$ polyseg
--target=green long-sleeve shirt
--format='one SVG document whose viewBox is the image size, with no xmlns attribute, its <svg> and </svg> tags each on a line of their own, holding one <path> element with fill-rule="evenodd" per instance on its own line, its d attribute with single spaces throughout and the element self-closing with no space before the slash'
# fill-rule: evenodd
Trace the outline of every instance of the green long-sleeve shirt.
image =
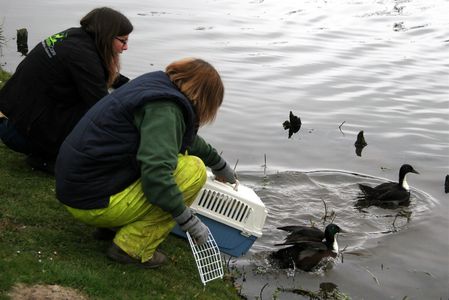
<svg viewBox="0 0 449 300">
<path fill-rule="evenodd" d="M 148 103 L 136 112 L 134 122 L 140 132 L 140 143 L 137 155 L 137 159 L 141 165 L 141 178 L 143 191 L 149 202 L 158 206 L 175 216 L 177 216 L 183 212 L 185 208 L 183 197 L 175 181 L 173 174 L 177 166 L 178 154 L 182 144 L 182 139 L 186 128 L 182 111 L 178 105 L 171 101 L 156 101 Z M 220 161 L 220 157 L 216 150 L 203 139 L 197 135 L 191 147 L 188 151 L 190 155 L 195 155 L 202 159 L 206 166 L 212 166 Z"/>
</svg>

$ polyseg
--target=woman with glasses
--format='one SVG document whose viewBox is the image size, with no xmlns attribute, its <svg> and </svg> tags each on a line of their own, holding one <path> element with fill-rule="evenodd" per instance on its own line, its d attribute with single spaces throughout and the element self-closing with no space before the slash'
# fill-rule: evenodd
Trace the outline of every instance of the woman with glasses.
<svg viewBox="0 0 449 300">
<path fill-rule="evenodd" d="M 71 28 L 50 36 L 35 46 L 19 65 L 13 75 L 0 91 L 0 139 L 12 150 L 26 154 L 28 163 L 33 167 L 50 173 L 54 173 L 54 162 L 60 146 L 75 125 L 88 109 L 108 93 L 109 88 L 117 88 L 129 80 L 120 74 L 120 54 L 128 48 L 128 37 L 133 29 L 131 22 L 121 13 L 106 6 L 92 10 L 80 20 L 81 27 Z"/>
<path fill-rule="evenodd" d="M 107 252 L 108 257 L 120 263 L 136 265 L 145 268 L 154 268 L 166 263 L 168 258 L 157 249 L 177 223 L 183 231 L 188 231 L 199 244 L 206 243 L 208 236 L 207 226 L 188 208 L 206 181 L 206 166 L 210 167 L 218 180 L 232 183 L 236 182 L 234 171 L 218 153 L 215 149 L 197 134 L 198 128 L 213 121 L 223 100 L 224 88 L 220 76 L 213 66 L 201 59 L 188 58 L 168 64 L 165 71 L 150 72 L 140 76 L 96 103 L 82 118 L 62 144 L 56 162 L 56 193 L 58 198 L 75 218 L 87 224 L 100 228 L 110 228 L 112 243 Z"/>
</svg>

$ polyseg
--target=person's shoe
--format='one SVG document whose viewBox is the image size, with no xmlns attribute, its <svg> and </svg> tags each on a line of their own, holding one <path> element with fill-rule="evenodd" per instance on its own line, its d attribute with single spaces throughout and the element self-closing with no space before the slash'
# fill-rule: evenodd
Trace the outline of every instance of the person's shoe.
<svg viewBox="0 0 449 300">
<path fill-rule="evenodd" d="M 107 251 L 107 256 L 111 259 L 117 262 L 124 264 L 130 264 L 135 265 L 142 268 L 156 268 L 167 263 L 167 258 L 164 254 L 157 250 L 154 252 L 153 257 L 149 260 L 145 262 L 141 262 L 141 261 L 130 256 L 119 247 L 115 244 L 113 242 Z"/>
<path fill-rule="evenodd" d="M 96 228 L 92 235 L 94 239 L 102 241 L 110 241 L 114 239 L 116 233 L 117 232 L 113 230 L 108 228 Z"/>
</svg>

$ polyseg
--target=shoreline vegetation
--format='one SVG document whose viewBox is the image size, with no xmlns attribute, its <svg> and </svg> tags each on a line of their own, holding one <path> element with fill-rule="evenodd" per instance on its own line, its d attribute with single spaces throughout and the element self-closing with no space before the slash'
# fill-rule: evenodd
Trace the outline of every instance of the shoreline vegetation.
<svg viewBox="0 0 449 300">
<path fill-rule="evenodd" d="M 0 67 L 0 89 L 4 87 L 3 86 L 8 79 L 9 79 L 11 75 L 7 72 L 3 70 L 1 66 Z"/>
<path fill-rule="evenodd" d="M 242 299 L 235 287 L 233 278 L 225 268 L 225 276 L 223 280 L 218 279 L 210 282 L 205 286 L 201 282 L 192 252 L 186 240 L 171 235 L 161 245 L 161 249 L 170 257 L 170 263 L 157 269 L 145 270 L 133 266 L 121 265 L 107 259 L 105 252 L 110 242 L 94 240 L 92 234 L 95 229 L 76 221 L 55 198 L 54 177 L 32 170 L 25 162 L 25 156 L 14 152 L 0 142 L 0 246 L 0 300 L 11 299 L 170 299 Z M 0 90 L 11 75 L 0 67 Z"/>
</svg>

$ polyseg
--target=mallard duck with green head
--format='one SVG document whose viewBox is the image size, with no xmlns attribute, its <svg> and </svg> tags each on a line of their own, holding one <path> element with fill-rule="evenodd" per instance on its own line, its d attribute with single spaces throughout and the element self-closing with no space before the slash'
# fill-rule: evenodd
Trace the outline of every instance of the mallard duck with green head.
<svg viewBox="0 0 449 300">
<path fill-rule="evenodd" d="M 339 251 L 337 239 L 337 234 L 344 231 L 337 225 L 332 223 L 327 225 L 324 232 L 316 227 L 298 226 L 288 226 L 277 228 L 289 232 L 284 242 L 276 245 L 276 246 L 285 245 L 290 245 L 288 247 L 280 249 L 270 254 L 269 259 L 278 267 L 282 269 L 291 268 L 298 268 L 304 271 L 310 271 L 319 264 L 321 260 L 327 257 L 335 258 Z"/>
</svg>

